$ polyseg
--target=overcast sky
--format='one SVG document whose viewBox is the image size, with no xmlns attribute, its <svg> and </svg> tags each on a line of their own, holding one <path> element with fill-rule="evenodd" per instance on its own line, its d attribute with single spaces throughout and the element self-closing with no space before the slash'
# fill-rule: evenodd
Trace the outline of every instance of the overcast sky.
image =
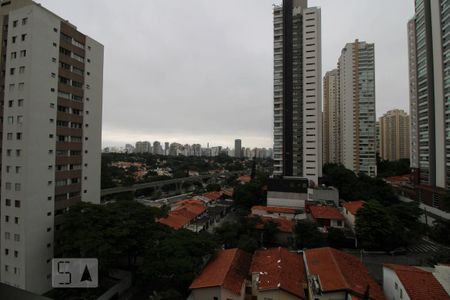
<svg viewBox="0 0 450 300">
<path fill-rule="evenodd" d="M 78 26 L 79 30 L 104 44 L 105 52 L 103 112 L 103 145 L 123 146 L 126 142 L 134 144 L 137 140 L 162 141 L 232 146 L 235 138 L 241 138 L 243 146 L 272 147 L 273 57 L 272 4 L 281 0 L 128 0 L 124 1 L 108 0 L 36 0 L 49 9 Z M 414 12 L 413 0 L 310 0 L 309 5 L 322 7 L 322 31 L 323 73 L 335 67 L 342 48 L 356 38 L 375 43 L 376 63 L 377 111 L 378 117 L 389 109 L 400 108 L 408 111 L 408 69 L 406 24 Z"/>
</svg>

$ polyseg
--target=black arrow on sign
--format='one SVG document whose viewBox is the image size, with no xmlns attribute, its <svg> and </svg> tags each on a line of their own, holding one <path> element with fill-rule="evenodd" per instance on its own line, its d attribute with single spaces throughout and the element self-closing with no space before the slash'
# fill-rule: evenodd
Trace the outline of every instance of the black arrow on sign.
<svg viewBox="0 0 450 300">
<path fill-rule="evenodd" d="M 88 269 L 87 264 L 85 267 L 80 281 L 82 282 L 84 281 L 88 281 L 92 282 L 92 279 Z"/>
</svg>

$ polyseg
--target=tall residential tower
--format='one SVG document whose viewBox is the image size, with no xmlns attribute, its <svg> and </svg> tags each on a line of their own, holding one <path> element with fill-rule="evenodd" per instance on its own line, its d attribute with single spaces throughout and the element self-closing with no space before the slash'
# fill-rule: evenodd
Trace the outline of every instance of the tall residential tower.
<svg viewBox="0 0 450 300">
<path fill-rule="evenodd" d="M 2 135 L 0 230 L 0 282 L 38 293 L 43 293 L 51 289 L 51 260 L 53 256 L 54 238 L 61 223 L 61 217 L 69 207 L 81 201 L 100 203 L 101 120 L 102 110 L 103 46 L 89 37 L 79 32 L 75 26 L 32 1 L 12 0 L 2 2 L 0 7 L 1 49 L 1 74 L 0 79 L 1 91 Z"/>
<path fill-rule="evenodd" d="M 395 109 L 388 112 L 381 117 L 379 122 L 380 126 L 380 157 L 385 160 L 395 161 L 402 159 L 409 159 L 410 151 L 410 122 L 408 114 L 402 110 Z"/>
<path fill-rule="evenodd" d="M 357 173 L 364 173 L 370 176 L 376 176 L 376 136 L 375 87 L 375 63 L 374 44 L 363 42 L 357 40 L 353 43 L 348 43 L 342 51 L 338 64 L 339 72 L 340 132 L 340 162 L 347 168 L 352 170 Z"/>
<path fill-rule="evenodd" d="M 448 32 L 450 28 L 450 2 L 441 0 L 415 0 L 415 16 L 408 24 L 409 46 L 411 121 L 411 132 L 412 166 L 417 168 L 415 173 L 416 183 L 418 187 L 418 200 L 437 208 L 443 208 L 441 199 L 450 186 L 450 36 Z"/>
<path fill-rule="evenodd" d="M 323 83 L 324 87 L 324 101 L 323 124 L 323 159 L 324 163 L 340 163 L 340 123 L 339 119 L 340 115 L 339 100 L 339 73 L 338 69 L 335 69 L 326 73 Z"/>
<path fill-rule="evenodd" d="M 319 8 L 308 8 L 306 0 L 284 0 L 281 6 L 275 6 L 273 13 L 274 17 L 274 165 L 274 175 L 305 177 L 317 184 L 322 172 L 322 161 L 321 80 L 321 12 Z"/>
</svg>

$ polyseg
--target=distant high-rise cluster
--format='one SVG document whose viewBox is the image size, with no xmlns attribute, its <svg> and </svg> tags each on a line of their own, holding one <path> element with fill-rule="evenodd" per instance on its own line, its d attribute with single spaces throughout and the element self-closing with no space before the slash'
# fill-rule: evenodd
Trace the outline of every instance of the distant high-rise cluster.
<svg viewBox="0 0 450 300">
<path fill-rule="evenodd" d="M 338 62 L 338 68 L 326 73 L 324 80 L 324 134 L 323 147 L 326 162 L 343 164 L 347 168 L 357 173 L 364 173 L 370 176 L 376 176 L 377 171 L 376 164 L 376 154 L 377 150 L 376 133 L 375 88 L 375 61 L 374 44 L 357 41 L 345 45 Z"/>
<path fill-rule="evenodd" d="M 229 147 L 217 146 L 203 148 L 200 144 L 194 144 L 190 145 L 188 144 L 172 143 L 166 142 L 164 143 L 165 147 L 163 149 L 160 142 L 156 141 L 152 144 L 148 141 L 137 141 L 134 146 L 130 144 L 126 144 L 124 148 L 112 147 L 105 147 L 103 150 L 104 153 L 137 153 L 142 154 L 146 153 L 150 154 L 172 156 L 192 156 L 215 157 L 221 155 L 240 158 L 272 158 L 273 152 L 272 148 L 250 148 L 242 147 L 242 143 L 241 140 L 235 140 L 235 149 L 230 149 Z M 236 157 L 236 152 L 240 154 Z"/>
<path fill-rule="evenodd" d="M 322 146 L 321 67 L 321 12 L 319 8 L 308 8 L 306 0 L 284 0 L 281 6 L 275 6 L 273 13 L 274 17 L 274 174 L 276 175 L 304 177 L 317 184 L 319 178 L 322 174 Z"/>
</svg>

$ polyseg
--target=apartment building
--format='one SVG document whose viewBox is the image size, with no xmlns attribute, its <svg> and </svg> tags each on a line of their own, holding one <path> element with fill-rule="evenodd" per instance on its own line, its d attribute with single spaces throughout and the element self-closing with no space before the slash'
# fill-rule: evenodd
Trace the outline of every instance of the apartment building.
<svg viewBox="0 0 450 300">
<path fill-rule="evenodd" d="M 339 69 L 335 69 L 326 73 L 323 82 L 324 99 L 323 124 L 323 163 L 340 163 L 340 141 L 339 136 L 340 126 L 339 115 L 340 111 L 339 106 Z"/>
<path fill-rule="evenodd" d="M 380 157 L 385 160 L 395 161 L 402 159 L 408 159 L 410 155 L 410 123 L 409 116 L 405 111 L 396 109 L 394 110 L 390 110 L 381 117 L 379 122 L 380 126 Z"/>
<path fill-rule="evenodd" d="M 442 199 L 450 185 L 450 67 L 450 37 L 447 33 L 450 26 L 450 4 L 446 1 L 415 0 L 415 16 L 408 24 L 409 50 L 410 80 L 411 132 L 412 166 L 416 168 L 414 172 L 417 189 L 417 200 L 436 208 L 443 209 Z"/>
<path fill-rule="evenodd" d="M 364 173 L 370 176 L 376 176 L 376 137 L 375 86 L 375 69 L 374 44 L 357 41 L 346 44 L 342 51 L 338 64 L 339 74 L 339 81 L 340 123 L 339 127 L 340 133 L 340 162 L 347 168 L 352 170 L 357 173 Z"/>
<path fill-rule="evenodd" d="M 306 0 L 284 0 L 282 5 L 276 5 L 273 12 L 274 18 L 274 175 L 304 177 L 317 184 L 319 178 L 322 174 L 322 147 L 321 62 L 321 12 L 319 8 L 309 8 Z"/>
<path fill-rule="evenodd" d="M 0 281 L 39 294 L 46 292 L 51 288 L 51 261 L 53 257 L 54 237 L 61 223 L 61 217 L 68 207 L 81 201 L 100 203 L 101 121 L 102 111 L 103 45 L 78 31 L 76 27 L 33 1 L 1 1 L 0 7 L 1 39 L 1 74 L 0 79 L 1 91 L 2 135 L 0 230 Z"/>
</svg>

